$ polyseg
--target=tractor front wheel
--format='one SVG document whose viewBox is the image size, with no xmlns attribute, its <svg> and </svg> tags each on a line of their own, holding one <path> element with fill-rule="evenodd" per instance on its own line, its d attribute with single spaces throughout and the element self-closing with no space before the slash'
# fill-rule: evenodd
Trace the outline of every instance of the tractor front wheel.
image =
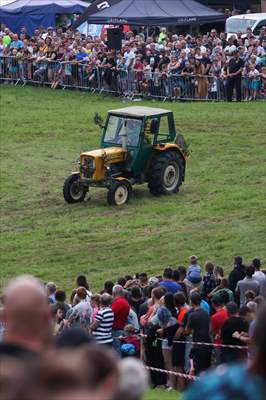
<svg viewBox="0 0 266 400">
<path fill-rule="evenodd" d="M 179 154 L 174 152 L 168 152 L 157 156 L 151 167 L 151 171 L 149 180 L 148 185 L 150 191 L 153 195 L 170 194 L 177 193 L 179 190 L 180 185 L 181 187 L 184 171 L 184 165 L 182 160 Z"/>
<path fill-rule="evenodd" d="M 70 175 L 66 180 L 65 180 L 63 188 L 63 194 L 65 201 L 69 203 L 73 203 L 82 202 L 84 199 L 88 190 L 88 189 L 83 186 L 79 181 L 79 175 L 78 173 Z"/>
<path fill-rule="evenodd" d="M 114 181 L 111 185 L 108 190 L 107 197 L 107 201 L 109 205 L 115 205 L 120 206 L 126 203 L 129 199 L 131 195 L 132 189 L 131 184 L 126 180 L 121 180 L 119 181 Z"/>
</svg>

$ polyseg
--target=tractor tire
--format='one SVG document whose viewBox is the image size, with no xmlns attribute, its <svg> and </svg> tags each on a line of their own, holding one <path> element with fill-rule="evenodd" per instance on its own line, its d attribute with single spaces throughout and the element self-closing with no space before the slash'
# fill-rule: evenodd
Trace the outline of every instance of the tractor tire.
<svg viewBox="0 0 266 400">
<path fill-rule="evenodd" d="M 71 175 L 65 180 L 63 188 L 63 194 L 64 198 L 67 203 L 73 203 L 82 202 L 84 199 L 88 190 L 88 189 L 79 184 L 78 179 L 79 181 L 79 174 L 77 173 L 78 174 L 73 174 Z"/>
<path fill-rule="evenodd" d="M 159 195 L 164 195 L 173 194 L 178 192 L 183 180 L 184 168 L 184 163 L 180 155 L 173 151 L 167 151 L 166 153 L 160 154 L 156 157 L 152 165 L 151 166 L 151 170 L 148 182 L 148 186 L 151 194 L 158 196 Z"/>
<path fill-rule="evenodd" d="M 131 196 L 132 192 L 132 187 L 130 183 L 125 179 L 126 180 L 115 181 L 112 183 L 108 190 L 107 195 L 107 201 L 109 205 L 114 205 L 119 206 L 123 205 L 128 202 Z"/>
</svg>

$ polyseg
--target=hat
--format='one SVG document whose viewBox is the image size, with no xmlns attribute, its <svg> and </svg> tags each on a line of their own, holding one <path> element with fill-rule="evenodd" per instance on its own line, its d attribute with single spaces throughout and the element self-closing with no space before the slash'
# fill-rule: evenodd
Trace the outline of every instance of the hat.
<svg viewBox="0 0 266 400">
<path fill-rule="evenodd" d="M 229 47 L 229 53 L 234 53 L 237 49 L 238 48 L 234 45 L 233 45 Z"/>
<path fill-rule="evenodd" d="M 194 262 L 198 260 L 198 257 L 195 255 L 193 255 L 189 257 L 189 261 L 192 262 Z"/>
<path fill-rule="evenodd" d="M 155 277 L 150 277 L 148 281 L 148 285 L 153 286 L 157 285 L 159 283 L 159 279 Z"/>
</svg>

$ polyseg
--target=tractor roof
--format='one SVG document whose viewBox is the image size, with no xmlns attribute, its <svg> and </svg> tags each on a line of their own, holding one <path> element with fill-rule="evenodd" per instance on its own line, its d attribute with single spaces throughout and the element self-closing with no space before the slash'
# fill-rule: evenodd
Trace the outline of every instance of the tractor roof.
<svg viewBox="0 0 266 400">
<path fill-rule="evenodd" d="M 149 117 L 161 115 L 165 115 L 173 112 L 165 109 L 148 107 L 138 106 L 129 106 L 131 107 L 119 108 L 121 109 L 110 110 L 109 113 L 118 115 L 134 117 Z"/>
</svg>

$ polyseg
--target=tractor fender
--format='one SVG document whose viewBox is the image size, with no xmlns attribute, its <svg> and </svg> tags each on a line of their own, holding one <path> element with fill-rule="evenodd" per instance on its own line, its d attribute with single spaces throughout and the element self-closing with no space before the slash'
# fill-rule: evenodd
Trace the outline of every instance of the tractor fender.
<svg viewBox="0 0 266 400">
<path fill-rule="evenodd" d="M 166 143 L 164 144 L 157 144 L 154 148 L 156 151 L 163 152 L 170 150 L 172 150 L 176 151 L 180 154 L 184 161 L 185 164 L 186 162 L 187 156 L 184 154 L 181 148 L 181 147 L 174 143 Z"/>
</svg>

